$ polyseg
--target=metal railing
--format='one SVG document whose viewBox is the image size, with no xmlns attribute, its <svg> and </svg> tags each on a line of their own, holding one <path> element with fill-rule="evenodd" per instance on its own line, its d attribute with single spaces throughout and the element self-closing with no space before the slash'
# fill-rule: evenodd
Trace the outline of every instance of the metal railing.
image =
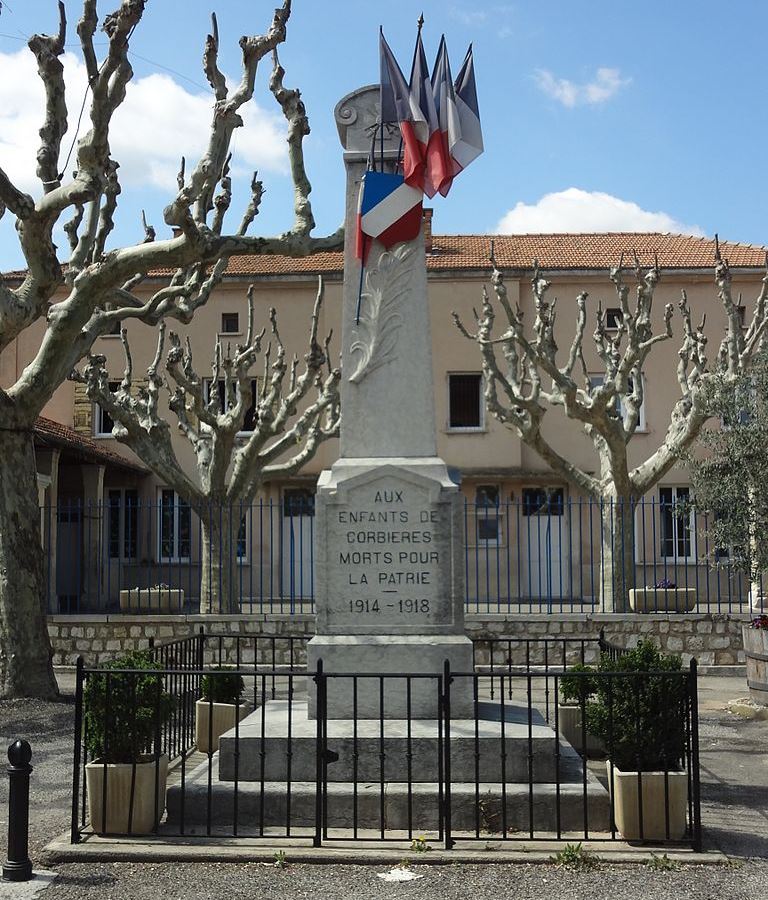
<svg viewBox="0 0 768 900">
<path fill-rule="evenodd" d="M 229 612 L 298 614 L 314 612 L 314 505 L 259 500 L 246 507 L 219 507 L 206 511 L 210 521 L 229 537 L 229 549 L 206 554 L 202 521 L 189 507 L 176 503 L 147 503 L 138 500 L 92 504 L 74 500 L 41 509 L 43 539 L 46 551 L 45 588 L 50 613 L 187 613 L 200 611 L 201 585 L 206 583 L 215 607 Z M 468 613 L 556 613 L 612 611 L 606 595 L 611 586 L 619 595 L 640 587 L 648 590 L 636 601 L 640 611 L 758 612 L 764 609 L 763 589 L 753 591 L 748 579 L 736 568 L 727 548 L 713 550 L 707 535 L 707 518 L 684 504 L 643 498 L 633 507 L 631 535 L 614 550 L 614 565 L 605 564 L 601 547 L 618 529 L 620 506 L 558 495 L 535 505 L 530 499 L 489 505 L 465 503 L 463 521 L 465 608 Z"/>
<path fill-rule="evenodd" d="M 151 669 L 97 669 L 78 663 L 71 841 L 87 840 L 90 835 L 144 831 L 162 837 L 252 836 L 267 843 L 288 837 L 314 844 L 375 840 L 396 843 L 424 841 L 450 848 L 468 841 L 638 840 L 662 845 L 686 843 L 701 850 L 696 661 L 686 671 L 632 672 L 571 669 L 570 658 L 587 659 L 592 647 L 578 640 L 572 649 L 543 638 L 551 664 L 513 666 L 509 659 L 468 672 L 453 671 L 447 662 L 440 673 L 343 673 L 262 665 L 259 661 L 226 669 L 198 666 L 194 656 L 217 636 L 194 635 L 167 650 L 156 646 Z M 242 692 L 235 692 L 226 728 L 213 728 L 218 708 L 211 682 L 242 678 Z M 595 697 L 602 697 L 604 764 L 595 763 L 588 732 L 594 722 L 589 708 Z M 567 675 L 578 697 L 576 729 L 568 739 L 563 705 L 554 702 Z M 128 748 L 127 788 L 114 780 L 112 761 L 116 746 Z M 137 795 L 143 755 L 149 768 L 149 814 Z M 634 812 L 618 799 L 622 779 L 635 795 Z M 110 792 L 122 798 L 123 820 L 107 811 Z M 117 729 L 144 721 L 128 741 Z M 612 647 L 601 637 L 596 648 L 608 654 Z M 661 798 L 660 812 L 650 805 L 653 792 Z M 649 734 L 661 736 L 649 750 Z M 532 659 L 540 647 L 523 650 Z"/>
</svg>

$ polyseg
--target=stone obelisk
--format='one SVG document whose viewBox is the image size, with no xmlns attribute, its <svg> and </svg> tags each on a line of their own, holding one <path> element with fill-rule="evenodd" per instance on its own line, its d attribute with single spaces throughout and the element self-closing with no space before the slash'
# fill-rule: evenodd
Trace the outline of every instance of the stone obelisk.
<svg viewBox="0 0 768 900">
<path fill-rule="evenodd" d="M 321 659 L 326 673 L 440 674 L 447 659 L 455 672 L 472 672 L 472 647 L 463 630 L 464 573 L 462 507 L 458 487 L 437 455 L 424 237 L 386 249 L 374 240 L 362 279 L 355 248 L 358 195 L 378 115 L 378 85 L 357 90 L 338 103 L 335 112 L 347 172 L 342 342 L 342 413 L 340 459 L 320 477 L 317 494 L 315 539 L 317 635 L 307 646 L 310 672 Z M 410 712 L 413 718 L 437 718 L 437 683 L 431 679 L 411 682 Z M 353 715 L 352 679 L 328 679 L 328 718 L 346 718 Z M 356 683 L 356 716 L 379 717 L 382 708 L 379 683 L 363 678 Z M 403 718 L 407 707 L 404 681 L 387 680 L 384 717 Z M 376 160 L 391 171 L 399 155 L 399 132 L 376 139 Z M 455 684 L 452 698 L 453 716 L 471 715 L 472 704 L 468 678 Z"/>
</svg>

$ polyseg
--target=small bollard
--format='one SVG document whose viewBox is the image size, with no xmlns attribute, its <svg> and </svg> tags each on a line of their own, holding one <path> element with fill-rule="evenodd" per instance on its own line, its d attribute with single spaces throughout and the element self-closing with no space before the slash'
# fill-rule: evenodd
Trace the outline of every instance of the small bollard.
<svg viewBox="0 0 768 900">
<path fill-rule="evenodd" d="M 3 879 L 7 881 L 20 882 L 27 881 L 33 878 L 31 862 L 28 855 L 29 799 L 30 775 L 33 769 L 30 763 L 32 752 L 30 744 L 26 740 L 18 739 L 8 747 L 9 798 L 8 809 L 8 857 L 2 868 Z"/>
</svg>

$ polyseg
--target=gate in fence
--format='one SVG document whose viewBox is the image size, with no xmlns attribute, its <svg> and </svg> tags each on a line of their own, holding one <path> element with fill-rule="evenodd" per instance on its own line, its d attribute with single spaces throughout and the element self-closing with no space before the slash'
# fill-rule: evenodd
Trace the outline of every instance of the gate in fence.
<svg viewBox="0 0 768 900">
<path fill-rule="evenodd" d="M 301 670 L 302 651 L 274 636 L 238 639 L 233 666 L 221 668 L 225 649 L 219 638 L 199 635 L 158 648 L 136 668 L 78 668 L 71 841 L 78 842 L 93 834 L 139 833 L 196 838 L 239 836 L 267 841 L 292 837 L 316 845 L 367 840 L 434 843 L 450 849 L 459 842 L 571 839 L 637 840 L 659 844 L 687 843 L 701 849 L 696 670 L 669 672 L 596 672 L 574 665 L 610 648 L 603 641 L 501 638 L 477 646 L 474 672 L 413 673 L 361 674 Z M 469 690 L 473 709 L 471 716 L 452 714 L 452 693 Z M 410 712 L 416 695 L 432 697 L 433 716 L 415 719 Z M 594 745 L 592 704 L 601 699 L 603 744 Z M 577 698 L 575 705 L 563 706 L 563 694 Z M 388 717 L 394 707 L 403 712 L 396 719 Z M 289 655 L 295 664 L 274 664 Z M 659 737 L 649 750 L 648 734 Z"/>
</svg>

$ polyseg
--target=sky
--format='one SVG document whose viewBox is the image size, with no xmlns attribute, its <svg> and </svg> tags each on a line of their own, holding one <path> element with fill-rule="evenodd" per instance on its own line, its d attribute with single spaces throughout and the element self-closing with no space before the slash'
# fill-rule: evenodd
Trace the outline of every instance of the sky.
<svg viewBox="0 0 768 900">
<path fill-rule="evenodd" d="M 444 32 L 456 75 L 469 42 L 473 42 L 486 152 L 456 180 L 448 198 L 434 198 L 434 232 L 441 233 L 588 231 L 676 231 L 760 244 L 767 243 L 768 180 L 765 176 L 768 70 L 764 64 L 764 36 L 768 27 L 766 0 L 733 0 L 727 6 L 713 0 L 580 0 L 521 0 L 505 3 L 459 0 L 390 0 L 386 3 L 334 0 L 294 0 L 287 41 L 280 51 L 287 86 L 301 88 L 313 131 L 304 144 L 318 234 L 333 232 L 343 217 L 345 181 L 333 110 L 337 101 L 355 88 L 378 81 L 378 29 L 381 25 L 404 71 L 409 74 L 419 12 L 425 16 L 423 36 L 430 64 Z M 215 9 L 220 30 L 220 68 L 234 81 L 240 77 L 239 36 L 264 32 L 270 23 L 275 0 L 147 0 L 146 12 L 130 43 L 135 77 L 113 122 L 112 153 L 120 164 L 122 195 L 111 247 L 142 240 L 141 209 L 162 237 L 167 231 L 161 212 L 175 193 L 179 158 L 194 161 L 206 142 L 213 99 L 201 67 L 202 47 Z M 42 90 L 26 40 L 34 31 L 53 32 L 57 27 L 56 0 L 2 0 L 0 15 L 0 165 L 26 192 L 41 193 L 33 170 L 42 115 Z M 292 189 L 287 164 L 284 121 L 267 85 L 270 65 L 262 62 L 255 93 L 233 142 L 235 195 L 229 222 L 236 229 L 253 169 L 258 169 L 267 190 L 253 233 L 272 234 L 286 230 L 292 223 Z M 65 64 L 70 125 L 61 160 L 63 169 L 87 86 L 75 31 L 81 0 L 66 0 L 69 28 Z M 0 223 L 0 271 L 24 265 L 9 212 Z M 111 13 L 119 0 L 100 0 L 99 15 Z M 66 258 L 65 239 L 57 230 L 62 260 Z M 105 35 L 97 34 L 98 50 L 104 52 Z"/>
</svg>

